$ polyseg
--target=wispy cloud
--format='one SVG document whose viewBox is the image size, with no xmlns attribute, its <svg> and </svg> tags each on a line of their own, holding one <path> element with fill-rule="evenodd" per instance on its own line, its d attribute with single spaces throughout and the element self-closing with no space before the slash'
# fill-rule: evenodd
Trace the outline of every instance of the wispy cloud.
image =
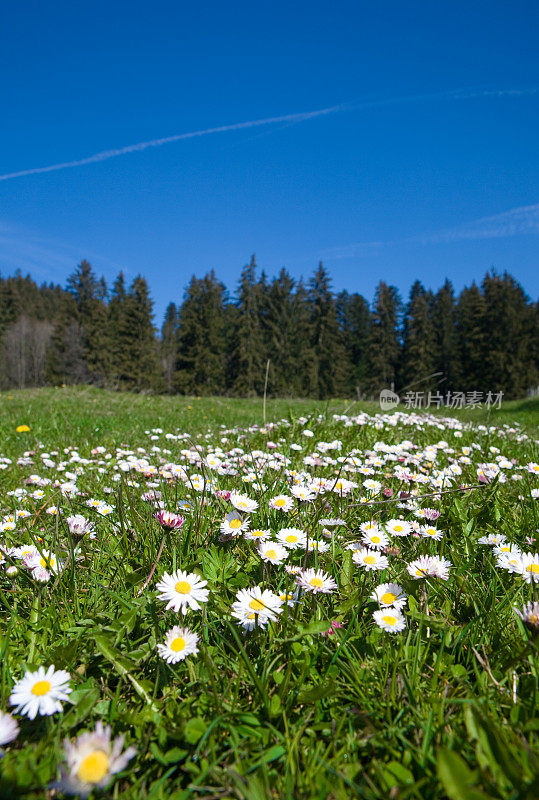
<svg viewBox="0 0 539 800">
<path fill-rule="evenodd" d="M 451 90 L 433 93 L 411 95 L 396 97 L 382 98 L 336 105 L 321 109 L 247 121 L 168 136 L 108 150 L 101 151 L 86 157 L 74 160 L 61 162 L 51 165 L 20 170 L 0 175 L 0 182 L 18 178 L 83 166 L 177 142 L 210 135 L 284 123 L 295 124 L 319 117 L 330 115 L 338 112 L 364 110 L 380 107 L 425 102 L 437 100 L 451 100 L 460 101 L 485 98 L 503 98 L 533 96 L 539 94 L 539 86 L 519 89 L 479 89 L 475 88 Z"/>
<path fill-rule="evenodd" d="M 539 203 L 533 205 L 518 207 L 495 215 L 489 216 L 452 228 L 421 237 L 416 237 L 416 241 L 424 243 L 448 243 L 469 240 L 509 237 L 517 235 L 539 233 Z"/>
<path fill-rule="evenodd" d="M 82 244 L 78 246 L 54 238 L 42 236 L 21 226 L 0 221 L 0 271 L 11 273 L 18 269 L 31 272 L 33 277 L 45 281 L 57 281 L 63 284 L 68 273 L 72 272 L 77 263 L 83 258 L 91 259 L 98 273 L 124 270 L 124 274 L 129 274 L 129 270 L 113 261 L 87 248 Z"/>
<path fill-rule="evenodd" d="M 495 238 L 500 238 L 539 233 L 539 203 L 526 206 L 517 207 L 497 214 L 477 219 L 452 228 L 444 229 L 436 232 L 390 240 L 363 241 L 334 247 L 325 250 L 321 255 L 336 259 L 342 259 L 377 254 L 384 248 L 393 246 L 439 244 Z"/>
</svg>

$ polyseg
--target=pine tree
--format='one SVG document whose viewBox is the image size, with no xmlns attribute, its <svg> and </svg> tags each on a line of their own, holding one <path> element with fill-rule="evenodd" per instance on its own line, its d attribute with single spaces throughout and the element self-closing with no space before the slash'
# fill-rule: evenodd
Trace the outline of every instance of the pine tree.
<svg viewBox="0 0 539 800">
<path fill-rule="evenodd" d="M 161 333 L 161 344 L 160 348 L 162 369 L 165 388 L 168 393 L 172 393 L 174 385 L 174 374 L 177 358 L 177 340 L 178 312 L 175 304 L 172 301 L 167 307 Z"/>
<path fill-rule="evenodd" d="M 176 385 L 179 391 L 186 394 L 201 394 L 208 395 L 221 394 L 225 391 L 227 342 L 225 325 L 227 320 L 225 307 L 226 297 L 225 287 L 216 277 L 213 270 L 202 279 L 192 278 L 188 286 L 180 311 L 178 333 L 178 358 L 176 366 Z"/>
<path fill-rule="evenodd" d="M 502 390 L 507 398 L 522 397 L 533 381 L 533 371 L 531 367 L 530 351 L 532 346 L 533 326 L 529 300 L 522 288 L 507 272 L 501 276 L 491 271 L 483 280 L 482 289 L 485 301 L 485 310 L 483 319 L 485 348 L 484 361 L 484 391 Z"/>
<path fill-rule="evenodd" d="M 462 372 L 460 360 L 459 345 L 457 326 L 457 311 L 452 284 L 447 278 L 443 286 L 439 289 L 434 298 L 433 311 L 433 322 L 436 333 L 436 348 L 435 371 L 443 373 L 440 383 L 444 391 L 459 391 L 461 386 L 461 378 Z"/>
<path fill-rule="evenodd" d="M 119 319 L 118 332 L 118 338 L 123 348 L 123 358 L 120 365 L 120 381 L 125 388 L 137 391 L 160 389 L 159 380 L 160 374 L 155 329 L 153 325 L 153 303 L 150 297 L 148 287 L 145 279 L 139 275 L 134 280 L 124 300 L 124 307 Z"/>
<path fill-rule="evenodd" d="M 436 384 L 436 379 L 432 376 L 435 371 L 436 347 L 436 335 L 432 323 L 428 293 L 419 281 L 415 281 L 412 287 L 404 319 L 402 360 L 399 371 L 399 388 L 404 391 L 408 386 L 414 385 L 418 391 L 425 392 L 433 390 Z"/>
<path fill-rule="evenodd" d="M 466 391 L 494 391 L 495 387 L 489 387 L 485 371 L 485 360 L 487 340 L 486 319 L 485 321 L 486 308 L 485 297 L 474 281 L 471 286 L 463 289 L 459 296 L 457 308 L 457 329 L 459 342 L 460 358 L 462 366 L 462 385 L 459 390 Z"/>
<path fill-rule="evenodd" d="M 56 317 L 51 344 L 48 351 L 46 373 L 48 382 L 54 385 L 88 383 L 91 377 L 88 371 L 84 355 L 84 337 L 76 301 L 72 294 L 66 293 L 59 311 Z"/>
<path fill-rule="evenodd" d="M 99 385 L 104 385 L 111 368 L 110 363 L 111 357 L 107 318 L 108 314 L 105 302 L 107 291 L 104 279 L 97 279 L 89 262 L 84 259 L 68 278 L 67 287 L 77 301 L 78 315 L 83 337 L 83 358 L 92 383 Z"/>
<path fill-rule="evenodd" d="M 244 267 L 241 274 L 237 297 L 236 307 L 238 311 L 234 332 L 232 354 L 232 392 L 241 396 L 255 396 L 263 391 L 266 360 L 264 344 L 263 323 L 262 317 L 264 296 L 261 292 L 260 284 L 256 280 L 256 262 L 253 254 L 250 264 Z"/>
<path fill-rule="evenodd" d="M 372 394 L 378 394 L 383 388 L 387 388 L 396 382 L 398 364 L 400 355 L 399 326 L 400 299 L 396 288 L 381 281 L 377 287 L 369 326 L 368 345 L 368 361 L 369 387 Z"/>
<path fill-rule="evenodd" d="M 312 344 L 317 363 L 317 371 L 315 396 L 322 399 L 346 394 L 346 377 L 348 367 L 344 345 L 337 317 L 337 310 L 334 296 L 331 290 L 331 285 L 329 276 L 321 261 L 309 285 L 309 300 L 311 312 Z"/>
<path fill-rule="evenodd" d="M 338 322 L 342 333 L 349 369 L 347 387 L 349 395 L 355 395 L 359 398 L 366 387 L 368 375 L 367 348 L 367 340 L 369 329 L 370 312 L 368 303 L 360 294 L 343 291 L 337 297 L 336 302 Z"/>
<path fill-rule="evenodd" d="M 127 370 L 123 362 L 126 357 L 126 342 L 122 341 L 121 331 L 128 332 L 128 327 L 124 323 L 123 318 L 125 314 L 125 302 L 127 293 L 123 271 L 120 271 L 113 285 L 108 308 L 108 337 L 110 344 L 110 364 L 108 377 L 109 383 L 113 386 L 117 387 L 120 381 L 120 375 Z"/>
</svg>

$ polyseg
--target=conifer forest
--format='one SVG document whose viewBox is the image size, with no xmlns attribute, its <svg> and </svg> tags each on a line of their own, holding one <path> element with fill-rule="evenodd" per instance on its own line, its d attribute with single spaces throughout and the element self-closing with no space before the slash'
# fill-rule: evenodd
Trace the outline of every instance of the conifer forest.
<svg viewBox="0 0 539 800">
<path fill-rule="evenodd" d="M 435 291 L 415 280 L 406 299 L 396 289 L 380 280 L 372 301 L 353 291 L 332 292 L 331 277 L 321 262 L 309 281 L 294 280 L 284 267 L 273 279 L 257 271 L 254 255 L 231 294 L 212 269 L 202 278 L 193 276 L 178 300 L 172 298 L 159 331 L 147 282 L 140 274 L 128 286 L 121 272 L 110 288 L 85 259 L 68 278 L 65 288 L 51 284 L 39 286 L 29 275 L 0 276 L 0 389 L 79 384 L 139 392 L 199 395 L 261 396 L 266 388 L 269 396 L 314 398 L 347 397 L 362 399 L 377 396 L 382 388 L 394 385 L 398 392 L 417 384 L 424 391 L 503 392 L 506 399 L 522 397 L 536 389 L 538 382 L 539 307 L 509 273 L 487 272 L 480 286 L 473 282 L 457 295 L 449 279 Z"/>
</svg>

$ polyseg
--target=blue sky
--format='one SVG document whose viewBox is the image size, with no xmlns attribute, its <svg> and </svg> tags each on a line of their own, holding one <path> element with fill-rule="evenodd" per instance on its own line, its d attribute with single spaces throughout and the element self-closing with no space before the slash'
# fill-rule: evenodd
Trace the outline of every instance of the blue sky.
<svg viewBox="0 0 539 800">
<path fill-rule="evenodd" d="M 370 300 L 379 279 L 396 284 L 405 298 L 415 277 L 434 289 L 448 276 L 459 289 L 492 267 L 509 270 L 535 300 L 539 292 L 539 207 L 537 141 L 539 114 L 539 59 L 536 45 L 539 5 L 531 2 L 334 2 L 136 2 L 50 3 L 24 0 L 2 6 L 0 53 L 2 125 L 0 129 L 0 272 L 29 271 L 37 280 L 61 283 L 83 257 L 111 282 L 121 268 L 130 280 L 139 272 L 147 276 L 155 302 L 157 325 L 169 300 L 181 301 L 188 278 L 213 268 L 231 290 L 252 253 L 270 276 L 285 265 L 294 277 L 309 276 L 321 258 L 332 275 L 334 288 L 359 291 Z M 287 120 L 186 138 L 78 166 L 12 177 L 13 173 L 65 163 L 144 142 L 243 123 L 290 116 Z M 300 118 L 297 114 L 337 107 L 331 112 Z"/>
</svg>

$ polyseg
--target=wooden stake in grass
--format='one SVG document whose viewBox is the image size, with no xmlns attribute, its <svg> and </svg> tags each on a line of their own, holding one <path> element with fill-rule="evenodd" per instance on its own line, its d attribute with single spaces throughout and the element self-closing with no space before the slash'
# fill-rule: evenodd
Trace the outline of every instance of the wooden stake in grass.
<svg viewBox="0 0 539 800">
<path fill-rule="evenodd" d="M 266 365 L 265 382 L 264 388 L 263 405 L 263 423 L 265 427 L 266 421 L 266 405 L 267 389 L 269 370 L 270 362 L 269 358 Z"/>
</svg>

